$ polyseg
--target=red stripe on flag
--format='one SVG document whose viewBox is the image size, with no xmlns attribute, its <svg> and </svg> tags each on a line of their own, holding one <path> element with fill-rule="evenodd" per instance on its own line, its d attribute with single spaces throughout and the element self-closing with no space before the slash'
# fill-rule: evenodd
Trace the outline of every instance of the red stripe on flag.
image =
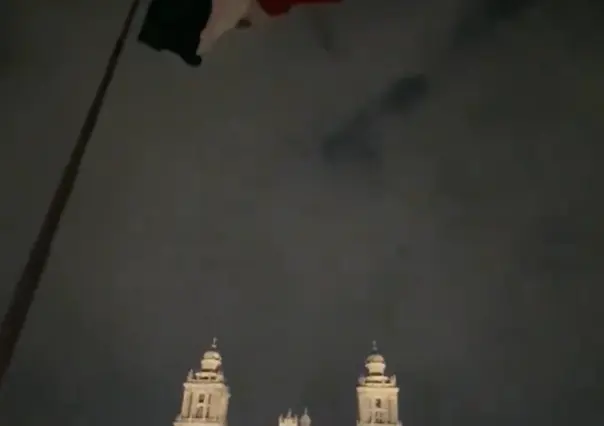
<svg viewBox="0 0 604 426">
<path fill-rule="evenodd" d="M 291 8 L 295 6 L 306 5 L 329 4 L 339 3 L 344 0 L 257 0 L 258 3 L 264 11 L 266 13 L 271 16 L 275 16 L 284 14 L 289 12 Z"/>
</svg>

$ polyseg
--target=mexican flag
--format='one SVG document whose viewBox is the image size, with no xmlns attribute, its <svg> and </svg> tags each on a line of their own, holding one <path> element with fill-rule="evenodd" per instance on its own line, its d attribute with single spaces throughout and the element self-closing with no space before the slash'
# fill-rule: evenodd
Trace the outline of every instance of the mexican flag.
<svg viewBox="0 0 604 426">
<path fill-rule="evenodd" d="M 292 8 L 307 5 L 330 4 L 339 3 L 343 0 L 152 0 L 138 37 L 140 42 L 157 51 L 168 51 L 178 55 L 189 65 L 196 67 L 202 63 L 202 55 L 210 51 L 219 38 L 227 32 L 233 29 L 242 29 L 255 26 L 274 18 L 287 14 Z"/>
</svg>

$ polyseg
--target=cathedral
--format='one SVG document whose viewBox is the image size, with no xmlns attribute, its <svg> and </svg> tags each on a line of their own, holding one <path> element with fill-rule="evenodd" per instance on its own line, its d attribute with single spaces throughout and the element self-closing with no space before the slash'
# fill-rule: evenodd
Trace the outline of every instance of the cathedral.
<svg viewBox="0 0 604 426">
<path fill-rule="evenodd" d="M 222 360 L 215 338 L 211 348 L 205 352 L 201 361 L 201 368 L 198 372 L 189 371 L 184 387 L 181 410 L 174 422 L 174 426 L 227 426 L 228 408 L 230 393 L 222 368 Z M 372 351 L 365 360 L 366 373 L 358 379 L 357 392 L 358 413 L 357 418 L 357 426 L 381 425 L 386 426 L 401 426 L 398 415 L 398 389 L 395 376 L 386 376 L 386 363 L 384 358 L 378 351 L 374 341 Z M 278 426 L 311 426 L 311 419 L 307 410 L 300 416 L 294 415 L 291 411 L 278 417 Z"/>
</svg>

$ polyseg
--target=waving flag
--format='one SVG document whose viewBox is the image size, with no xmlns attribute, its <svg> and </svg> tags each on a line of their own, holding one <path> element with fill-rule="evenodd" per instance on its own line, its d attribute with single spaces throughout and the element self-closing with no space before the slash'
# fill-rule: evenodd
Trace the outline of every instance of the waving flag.
<svg viewBox="0 0 604 426">
<path fill-rule="evenodd" d="M 241 29 L 260 24 L 268 18 L 278 17 L 287 13 L 295 6 L 338 3 L 343 0 L 152 0 L 137 40 L 157 51 L 169 51 L 178 55 L 189 65 L 196 67 L 202 63 L 202 55 L 210 51 L 219 38 L 227 32 L 235 28 Z"/>
</svg>

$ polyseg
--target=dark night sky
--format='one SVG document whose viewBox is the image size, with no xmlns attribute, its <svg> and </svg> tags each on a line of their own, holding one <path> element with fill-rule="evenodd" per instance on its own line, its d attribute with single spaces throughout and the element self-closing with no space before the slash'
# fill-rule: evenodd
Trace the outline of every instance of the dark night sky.
<svg viewBox="0 0 604 426">
<path fill-rule="evenodd" d="M 604 424 L 602 283 L 604 243 L 601 158 L 604 153 L 604 12 L 598 0 L 473 3 L 467 0 L 371 0 L 352 0 L 333 11 L 334 53 L 325 54 L 309 26 L 308 15 L 303 10 L 269 27 L 228 37 L 200 71 L 187 69 L 175 59 L 128 44 L 11 371 L 0 393 L 0 424 L 25 426 L 170 425 L 180 406 L 181 382 L 215 335 L 219 337 L 232 390 L 232 425 L 271 426 L 280 412 L 308 405 L 317 426 L 355 424 L 355 382 L 372 339 L 376 339 L 401 384 L 401 417 L 406 426 Z M 17 278 L 129 4 L 122 0 L 45 2 L 8 0 L 0 4 L 0 207 L 0 309 L 4 310 L 13 283 Z"/>
</svg>

